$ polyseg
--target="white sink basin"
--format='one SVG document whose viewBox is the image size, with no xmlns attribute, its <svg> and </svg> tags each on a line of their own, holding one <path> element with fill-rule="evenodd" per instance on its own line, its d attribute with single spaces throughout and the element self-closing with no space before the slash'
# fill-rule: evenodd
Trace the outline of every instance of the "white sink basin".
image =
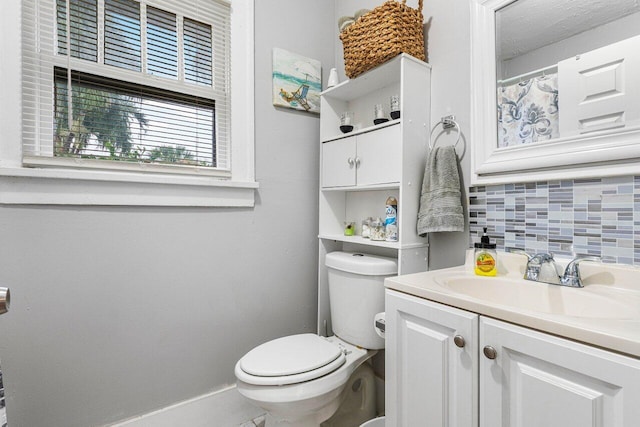
<svg viewBox="0 0 640 427">
<path fill-rule="evenodd" d="M 498 275 L 494 277 L 475 276 L 473 269 L 474 261 L 473 250 L 469 250 L 466 265 L 389 278 L 384 281 L 387 288 L 416 296 L 482 315 L 488 316 L 631 355 L 640 358 L 640 268 L 620 265 L 586 262 L 579 264 L 584 288 L 573 288 L 523 280 L 526 262 L 525 256 L 501 252 L 498 257 Z M 559 268 L 563 270 L 568 260 L 559 260 Z"/>
<path fill-rule="evenodd" d="M 489 303 L 507 306 L 517 310 L 522 310 L 574 317 L 579 317 L 609 319 L 640 319 L 640 292 L 610 286 L 592 284 L 582 288 L 577 288 L 539 283 L 511 277 L 507 278 L 497 277 L 484 277 L 469 275 L 446 274 L 433 277 L 436 283 L 453 292 Z"/>
</svg>

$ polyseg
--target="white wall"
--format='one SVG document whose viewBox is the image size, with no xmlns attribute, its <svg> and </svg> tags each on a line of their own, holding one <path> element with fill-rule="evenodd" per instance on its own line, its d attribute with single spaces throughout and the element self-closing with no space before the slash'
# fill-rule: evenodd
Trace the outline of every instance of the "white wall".
<svg viewBox="0 0 640 427">
<path fill-rule="evenodd" d="M 470 5 L 468 0 L 430 0 L 424 2 L 423 14 L 426 22 L 425 27 L 427 54 L 427 60 L 432 66 L 431 126 L 435 125 L 443 116 L 453 114 L 461 127 L 462 135 L 458 150 L 461 154 L 466 144 L 466 151 L 460 163 L 463 185 L 462 201 L 466 218 L 467 191 L 470 181 L 469 129 L 470 113 Z M 464 232 L 432 233 L 430 237 L 429 263 L 431 269 L 439 269 L 464 263 L 464 250 L 469 246 L 468 229 Z M 337 16 L 353 16 L 354 12 L 362 8 L 372 8 L 382 3 L 378 0 L 335 0 L 336 18 L 332 26 L 337 34 Z M 337 35 L 333 39 L 336 45 L 336 63 L 341 79 L 345 79 L 342 44 Z M 437 145 L 449 145 L 455 142 L 456 132 L 439 135 L 442 129 L 440 126 L 433 134 Z M 407 5 L 417 8 L 417 0 L 408 0 Z"/>
<path fill-rule="evenodd" d="M 64 427 L 102 425 L 157 409 L 234 383 L 233 367 L 237 359 L 254 345 L 279 336 L 316 330 L 318 172 L 318 116 L 274 108 L 271 104 L 271 48 L 279 47 L 321 60 L 325 77 L 333 64 L 333 5 L 323 0 L 277 0 L 266 2 L 256 0 L 256 120 L 256 177 L 260 184 L 254 209 L 0 206 L 0 285 L 12 287 L 12 311 L 0 318 L 0 353 L 7 396 L 8 420 L 12 427 Z M 17 58 L 1 58 L 1 62 L 19 67 Z"/>
</svg>

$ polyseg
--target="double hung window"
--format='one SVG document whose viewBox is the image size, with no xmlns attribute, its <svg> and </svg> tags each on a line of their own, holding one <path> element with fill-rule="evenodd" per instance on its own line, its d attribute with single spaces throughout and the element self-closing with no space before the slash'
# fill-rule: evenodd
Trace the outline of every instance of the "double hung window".
<svg viewBox="0 0 640 427">
<path fill-rule="evenodd" d="M 231 178 L 231 116 L 230 70 L 231 8 L 227 0 L 23 0 L 23 165 L 43 167 L 63 167 L 206 175 Z"/>
</svg>

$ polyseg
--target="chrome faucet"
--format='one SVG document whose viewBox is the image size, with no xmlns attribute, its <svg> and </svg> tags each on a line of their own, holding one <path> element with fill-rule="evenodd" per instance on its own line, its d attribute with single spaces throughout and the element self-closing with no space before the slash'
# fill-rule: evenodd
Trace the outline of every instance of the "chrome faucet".
<svg viewBox="0 0 640 427">
<path fill-rule="evenodd" d="M 575 287 L 579 288 L 584 287 L 580 274 L 579 266 L 580 262 L 585 261 L 595 261 L 599 262 L 602 260 L 598 257 L 594 256 L 579 255 L 571 261 L 567 266 L 563 275 L 560 279 L 562 285 L 566 286 Z"/>
<path fill-rule="evenodd" d="M 513 248 L 506 248 L 507 252 L 515 253 L 525 255 L 528 261 L 527 262 L 524 279 L 538 282 L 542 282 L 552 284 L 561 284 L 560 275 L 552 253 L 543 253 L 532 255 L 521 249 Z"/>
<path fill-rule="evenodd" d="M 569 263 L 563 274 L 559 273 L 558 267 L 555 261 L 552 253 L 543 253 L 531 255 L 521 249 L 513 248 L 505 248 L 507 252 L 525 255 L 527 258 L 527 262 L 524 279 L 538 282 L 573 287 L 583 287 L 580 275 L 579 267 L 579 263 L 583 261 L 600 261 L 600 257 L 590 256 L 579 255 Z"/>
</svg>

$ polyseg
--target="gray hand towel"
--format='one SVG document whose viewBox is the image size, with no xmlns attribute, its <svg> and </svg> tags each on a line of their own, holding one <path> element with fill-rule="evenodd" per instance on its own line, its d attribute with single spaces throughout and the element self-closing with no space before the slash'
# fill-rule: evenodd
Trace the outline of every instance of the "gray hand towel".
<svg viewBox="0 0 640 427">
<path fill-rule="evenodd" d="M 456 231 L 464 231 L 464 218 L 461 200 L 460 182 L 458 171 L 457 155 L 453 146 L 437 147 L 432 150 L 427 161 L 423 181 L 418 218 L 417 231 L 419 235 L 423 236 L 431 232 Z"/>
</svg>

